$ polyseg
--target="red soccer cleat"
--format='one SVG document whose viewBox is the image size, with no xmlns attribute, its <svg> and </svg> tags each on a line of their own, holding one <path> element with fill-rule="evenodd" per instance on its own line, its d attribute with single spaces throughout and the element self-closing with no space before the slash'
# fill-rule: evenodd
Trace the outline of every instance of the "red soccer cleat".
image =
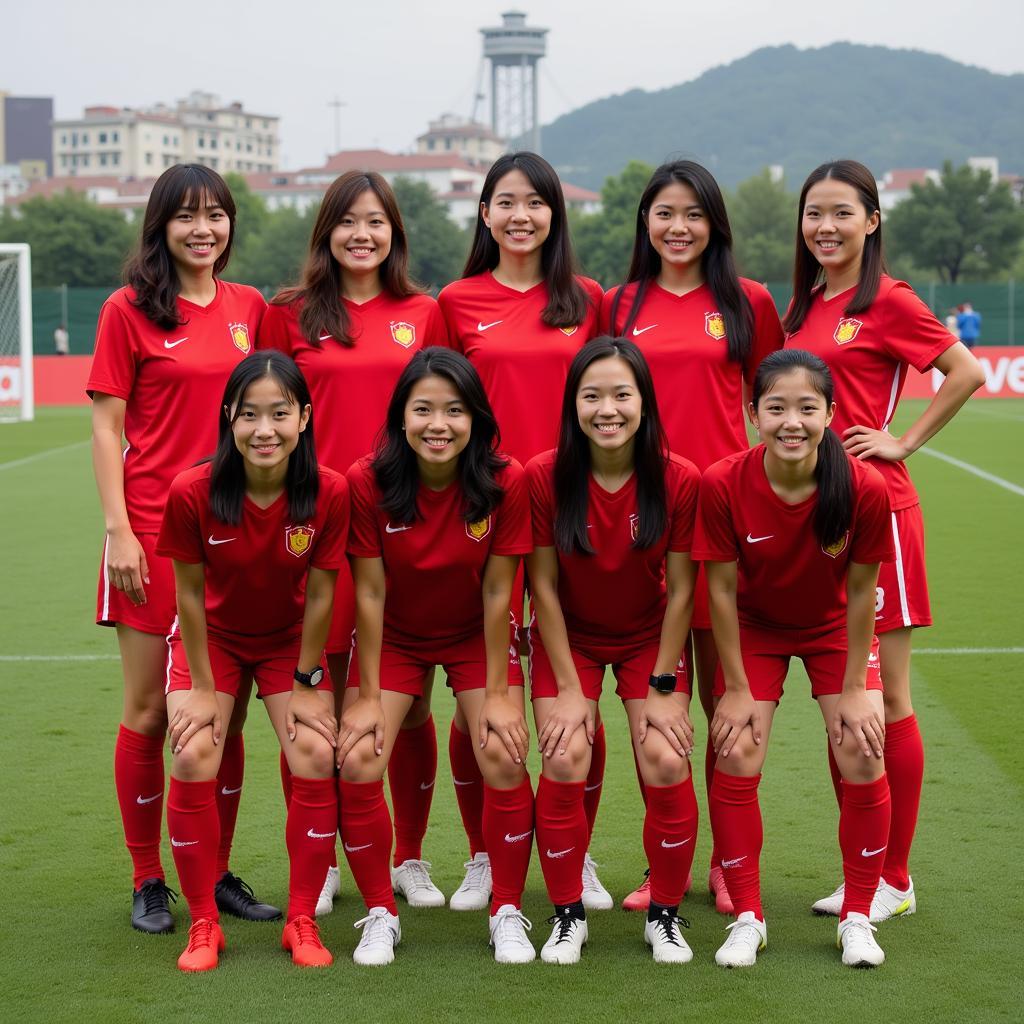
<svg viewBox="0 0 1024 1024">
<path fill-rule="evenodd" d="M 291 952 L 293 964 L 303 967 L 327 967 L 333 963 L 333 957 L 329 950 L 324 947 L 320 939 L 317 923 L 311 917 L 304 915 L 293 919 L 286 924 L 282 934 L 282 949 Z"/>
<path fill-rule="evenodd" d="M 719 914 L 734 915 L 734 906 L 726 885 L 721 867 L 715 866 L 710 869 L 708 884 L 710 893 L 714 896 L 716 909 Z"/>
<path fill-rule="evenodd" d="M 218 922 L 204 918 L 194 922 L 190 928 L 187 947 L 179 957 L 177 963 L 179 969 L 188 972 L 200 972 L 215 969 L 219 962 L 219 953 L 226 948 L 225 938 Z"/>
<path fill-rule="evenodd" d="M 649 870 L 645 874 L 645 878 L 639 887 L 622 900 L 622 910 L 636 912 L 646 912 L 651 904 Z M 692 873 L 688 873 L 684 889 L 684 897 L 691 890 L 693 882 Z"/>
</svg>

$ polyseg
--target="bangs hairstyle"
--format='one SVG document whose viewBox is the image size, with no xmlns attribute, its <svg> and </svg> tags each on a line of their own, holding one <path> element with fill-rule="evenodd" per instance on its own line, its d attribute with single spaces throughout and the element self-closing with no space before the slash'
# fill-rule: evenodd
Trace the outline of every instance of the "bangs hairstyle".
<svg viewBox="0 0 1024 1024">
<path fill-rule="evenodd" d="M 802 188 L 798 205 L 792 303 L 782 323 L 785 333 L 793 333 L 800 328 L 810 308 L 815 288 L 824 281 L 824 272 L 804 241 L 802 225 L 808 193 L 812 187 L 822 181 L 830 179 L 845 183 L 853 188 L 868 217 L 881 210 L 876 182 L 872 172 L 864 165 L 849 158 L 822 164 L 809 175 Z M 875 231 L 865 236 L 858 286 L 852 299 L 845 308 L 844 315 L 855 315 L 866 311 L 872 304 L 877 294 L 882 274 L 887 271 L 882 238 L 881 218 Z"/>
<path fill-rule="evenodd" d="M 481 193 L 474 234 L 468 258 L 462 274 L 464 278 L 480 274 L 497 267 L 500 259 L 500 248 L 483 219 L 482 207 L 490 207 L 496 187 L 502 177 L 515 170 L 522 172 L 538 195 L 551 210 L 550 230 L 541 252 L 542 273 L 548 290 L 548 301 L 541 316 L 542 322 L 548 326 L 564 328 L 579 326 L 586 317 L 590 303 L 586 293 L 575 277 L 576 267 L 561 184 L 555 171 L 547 161 L 535 153 L 521 151 L 500 156 L 487 173 Z"/>
<path fill-rule="evenodd" d="M 590 341 L 578 351 L 569 369 L 564 392 L 559 437 L 554 468 L 554 491 L 556 511 L 554 537 L 557 549 L 565 553 L 594 554 L 588 538 L 587 520 L 591 467 L 590 443 L 579 423 L 576 400 L 585 373 L 596 361 L 614 357 L 622 359 L 631 368 L 641 400 L 641 422 L 634 439 L 634 471 L 636 475 L 638 526 L 633 548 L 651 548 L 662 537 L 667 525 L 665 473 L 668 459 L 668 447 L 658 410 L 653 382 L 647 362 L 638 346 L 626 338 L 599 337 Z"/>
<path fill-rule="evenodd" d="M 331 251 L 331 234 L 366 190 L 374 194 L 392 227 L 391 249 L 378 269 L 382 288 L 395 298 L 405 298 L 422 292 L 409 278 L 407 237 L 394 191 L 378 172 L 353 170 L 341 175 L 327 189 L 319 208 L 298 285 L 283 289 L 271 300 L 272 304 L 283 305 L 299 302 L 301 306 L 298 317 L 299 327 L 307 341 L 314 347 L 320 347 L 322 335 L 329 334 L 342 345 L 350 347 L 356 342 L 350 333 L 351 320 L 342 298 L 342 270 Z"/>
<path fill-rule="evenodd" d="M 728 357 L 732 362 L 743 363 L 749 356 L 753 344 L 754 322 L 753 310 L 739 280 L 732 251 L 732 233 L 722 192 L 713 176 L 700 164 L 686 159 L 662 164 L 654 172 L 641 196 L 637 210 L 633 252 L 625 283 L 616 290 L 611 307 L 611 327 L 626 335 L 634 326 L 650 284 L 661 272 L 662 260 L 651 243 L 648 224 L 652 206 L 661 190 L 673 184 L 682 184 L 692 189 L 710 224 L 710 238 L 700 261 L 704 277 L 719 307 L 725 324 Z M 635 296 L 623 323 L 618 327 L 618 315 L 626 284 L 637 283 Z"/>
<path fill-rule="evenodd" d="M 848 457 L 838 437 L 831 428 L 827 427 L 818 448 L 818 454 L 814 475 L 818 490 L 814 521 L 814 531 L 821 545 L 827 547 L 841 540 L 850 527 L 853 507 L 853 493 L 852 474 Z M 816 355 L 802 349 L 786 348 L 773 352 L 762 361 L 757 370 L 752 389 L 752 402 L 756 410 L 761 399 L 772 388 L 779 378 L 795 371 L 802 371 L 806 373 L 815 392 L 822 396 L 828 407 L 833 402 L 834 390 L 833 378 L 827 364 Z"/>
<path fill-rule="evenodd" d="M 219 275 L 228 263 L 235 230 L 236 207 L 227 184 L 215 171 L 198 164 L 179 164 L 167 169 L 156 181 L 147 203 L 140 240 L 124 266 L 123 281 L 136 292 L 132 302 L 149 320 L 166 330 L 171 330 L 188 322 L 181 318 L 177 303 L 180 287 L 177 271 L 166 243 L 166 226 L 182 208 L 194 211 L 202 208 L 221 207 L 228 217 L 230 228 L 227 245 L 214 264 L 214 275 Z"/>
<path fill-rule="evenodd" d="M 225 524 L 236 525 L 241 521 L 246 487 L 244 458 L 235 443 L 232 427 L 241 414 L 247 390 L 257 381 L 268 379 L 277 384 L 284 396 L 300 410 L 311 403 L 309 388 L 302 372 L 291 358 L 275 349 L 252 353 L 236 365 L 226 384 L 221 405 L 217 447 L 212 459 L 210 482 L 210 503 L 213 514 Z M 312 413 L 288 462 L 285 483 L 290 519 L 296 523 L 307 521 L 315 515 L 320 480 L 314 441 Z"/>
<path fill-rule="evenodd" d="M 466 448 L 459 454 L 457 472 L 464 503 L 463 518 L 466 522 L 475 522 L 493 513 L 503 499 L 503 489 L 496 476 L 509 461 L 497 452 L 500 436 L 496 420 L 478 373 L 464 356 L 447 348 L 431 347 L 417 352 L 406 366 L 398 380 L 388 406 L 385 423 L 380 433 L 372 466 L 377 485 L 383 495 L 380 506 L 395 522 L 410 523 L 422 518 L 416 500 L 420 479 L 417 458 L 404 433 L 405 408 L 414 387 L 422 379 L 432 376 L 443 378 L 454 386 L 472 419 L 470 436 Z"/>
</svg>

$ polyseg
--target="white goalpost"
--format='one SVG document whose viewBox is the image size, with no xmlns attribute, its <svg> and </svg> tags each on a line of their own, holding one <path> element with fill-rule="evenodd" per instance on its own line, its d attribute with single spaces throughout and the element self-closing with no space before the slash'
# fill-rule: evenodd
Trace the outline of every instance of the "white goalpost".
<svg viewBox="0 0 1024 1024">
<path fill-rule="evenodd" d="M 33 359 L 33 332 L 32 323 L 30 246 L 24 243 L 0 243 L 0 422 L 16 420 L 28 421 L 34 418 Z"/>
</svg>

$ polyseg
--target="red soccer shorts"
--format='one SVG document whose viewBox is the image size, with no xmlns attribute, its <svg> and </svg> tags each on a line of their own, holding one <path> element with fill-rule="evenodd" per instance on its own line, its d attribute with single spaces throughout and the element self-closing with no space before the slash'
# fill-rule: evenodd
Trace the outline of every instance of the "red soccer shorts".
<svg viewBox="0 0 1024 1024">
<path fill-rule="evenodd" d="M 846 630 L 842 629 L 805 643 L 794 643 L 791 652 L 784 654 L 768 652 L 778 652 L 779 638 L 776 633 L 740 626 L 740 639 L 743 663 L 751 693 L 755 700 L 780 702 L 783 692 L 783 686 L 788 672 L 790 657 L 799 657 L 803 662 L 811 683 L 812 697 L 841 693 L 847 657 Z M 882 690 L 879 668 L 878 641 L 874 636 L 867 665 L 866 686 L 868 690 Z M 725 691 L 723 670 L 720 664 L 716 673 L 713 694 L 720 698 Z"/>
<path fill-rule="evenodd" d="M 208 636 L 208 649 L 216 691 L 236 697 L 243 681 L 250 677 L 255 681 L 259 698 L 292 691 L 302 638 L 295 630 L 285 634 L 277 633 L 264 636 L 238 637 Z M 167 680 L 165 692 L 191 689 L 192 683 L 177 620 L 168 639 Z M 325 668 L 325 676 L 318 689 L 324 691 L 332 690 L 330 677 Z"/>
<path fill-rule="evenodd" d="M 447 685 L 456 693 L 468 690 L 485 688 L 486 682 L 486 654 L 483 633 L 469 638 L 446 643 L 397 644 L 386 637 L 382 645 L 380 664 L 380 689 L 422 697 L 425 680 L 430 678 L 430 669 L 439 664 L 447 674 Z M 508 653 L 508 686 L 524 686 L 524 680 L 517 647 L 511 638 L 514 634 L 514 627 L 510 632 L 510 642 Z M 359 687 L 358 647 L 353 644 L 346 687 Z"/>
<path fill-rule="evenodd" d="M 926 574 L 923 515 L 919 504 L 891 513 L 892 533 L 896 558 L 895 562 L 881 564 L 876 592 L 876 613 L 875 632 L 879 634 L 906 627 L 927 626 L 932 624 Z"/>
<path fill-rule="evenodd" d="M 621 700 L 646 699 L 650 690 L 650 678 L 658 656 L 659 640 L 629 646 L 599 647 L 588 646 L 584 648 L 570 638 L 570 650 L 584 696 L 590 700 L 599 701 L 606 666 L 610 665 L 616 680 L 616 693 Z M 530 636 L 530 663 L 531 699 L 558 697 L 556 678 L 535 623 Z M 684 661 L 680 658 L 676 670 L 676 690 L 690 693 Z"/>
<path fill-rule="evenodd" d="M 107 547 L 105 543 L 101 560 L 98 583 L 96 621 L 100 625 L 113 626 L 119 623 L 145 633 L 167 636 L 176 617 L 176 594 L 172 560 L 155 553 L 157 534 L 138 534 L 137 538 L 145 552 L 150 582 L 142 582 L 147 601 L 141 606 L 134 605 L 125 594 L 108 581 L 106 569 Z"/>
</svg>

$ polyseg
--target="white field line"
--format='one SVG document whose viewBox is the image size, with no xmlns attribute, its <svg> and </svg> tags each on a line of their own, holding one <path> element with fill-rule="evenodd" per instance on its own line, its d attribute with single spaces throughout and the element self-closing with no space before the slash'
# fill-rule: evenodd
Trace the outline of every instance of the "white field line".
<svg viewBox="0 0 1024 1024">
<path fill-rule="evenodd" d="M 1020 496 L 1024 496 L 1024 488 L 1002 478 L 983 470 L 978 467 L 926 446 L 919 449 L 921 453 L 929 455 L 974 475 Z"/>
<path fill-rule="evenodd" d="M 1006 421 L 1024 422 L 1024 414 L 1019 414 L 992 407 L 1001 405 L 997 402 L 992 404 L 982 403 L 971 403 L 962 410 L 988 418 Z"/>
<path fill-rule="evenodd" d="M 0 471 L 19 467 L 35 462 L 53 455 L 84 447 L 92 443 L 89 439 L 75 443 L 45 450 L 23 458 L 7 462 L 0 463 Z"/>
<path fill-rule="evenodd" d="M 1024 654 L 1024 647 L 954 647 L 952 648 L 919 648 L 912 651 L 913 655 L 979 655 Z"/>
</svg>

